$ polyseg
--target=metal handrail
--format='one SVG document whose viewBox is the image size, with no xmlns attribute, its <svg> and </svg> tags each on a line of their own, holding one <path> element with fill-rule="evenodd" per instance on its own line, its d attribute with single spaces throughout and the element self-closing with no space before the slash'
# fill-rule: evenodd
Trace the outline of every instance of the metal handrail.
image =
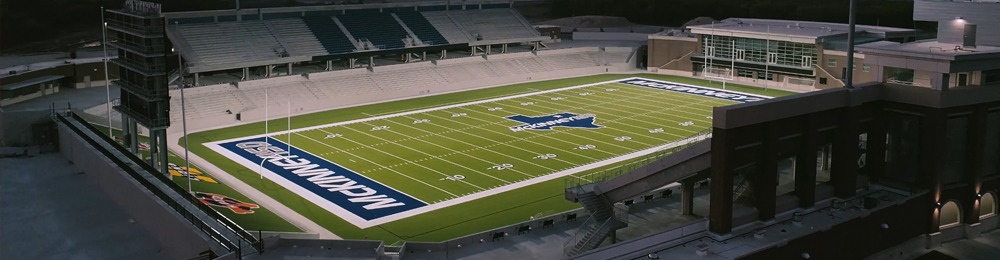
<svg viewBox="0 0 1000 260">
<path fill-rule="evenodd" d="M 131 160 L 132 164 L 142 167 L 158 180 L 165 184 L 217 222 L 225 227 L 239 238 L 259 251 L 263 249 L 261 241 L 234 222 L 205 205 L 185 190 L 174 184 L 164 175 L 155 173 L 159 172 L 120 145 L 112 145 L 127 158 L 118 158 L 105 149 L 97 141 L 92 139 L 60 114 L 56 113 L 57 118 L 117 165 L 130 176 L 175 211 L 229 251 L 239 251 L 239 246 L 235 244 L 216 230 L 196 217 L 190 212 L 168 196 L 164 191 L 150 182 L 129 166 L 123 159 Z M 101 133 L 96 128 L 74 113 L 70 112 L 71 118 L 79 122 L 92 133 Z M 105 142 L 112 144 L 117 143 L 106 135 L 98 134 Z"/>
<path fill-rule="evenodd" d="M 710 128 L 675 142 L 676 143 L 688 142 L 674 147 L 658 150 L 644 156 L 640 159 L 597 173 L 586 176 L 569 176 L 564 179 L 565 189 L 578 188 L 590 184 L 602 182 L 630 172 L 638 168 L 649 164 L 676 152 L 710 138 L 713 130 Z"/>
</svg>

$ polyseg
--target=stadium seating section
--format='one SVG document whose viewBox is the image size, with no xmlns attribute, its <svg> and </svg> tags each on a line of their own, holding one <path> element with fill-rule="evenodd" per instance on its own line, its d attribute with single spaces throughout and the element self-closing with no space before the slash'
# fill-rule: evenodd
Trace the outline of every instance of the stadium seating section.
<svg viewBox="0 0 1000 260">
<path fill-rule="evenodd" d="M 424 43 L 428 45 L 438 45 L 447 44 L 448 42 L 428 21 L 423 15 L 417 12 L 398 12 L 396 14 L 400 20 L 404 22 L 413 33 Z"/>
<path fill-rule="evenodd" d="M 332 19 L 331 17 L 323 16 L 308 16 L 303 18 L 305 23 L 328 53 L 345 53 L 354 51 L 355 47 L 351 40 L 347 37 Z"/>
<path fill-rule="evenodd" d="M 354 36 L 356 40 L 367 39 L 379 49 L 399 49 L 404 47 L 403 39 L 407 37 L 407 33 L 397 21 L 388 13 L 373 13 L 369 14 L 354 14 L 338 15 L 337 17 L 350 32 Z"/>
<path fill-rule="evenodd" d="M 627 48 L 609 49 L 602 52 L 596 48 L 576 48 L 539 52 L 538 55 L 523 53 L 495 55 L 489 61 L 478 57 L 470 57 L 439 61 L 437 65 L 430 63 L 417 63 L 377 67 L 374 71 L 359 69 L 314 73 L 306 77 L 297 75 L 239 82 L 236 86 L 227 84 L 190 88 L 186 94 L 188 122 L 209 122 L 216 124 L 221 120 L 235 122 L 235 113 L 244 113 L 244 118 L 263 118 L 265 106 L 270 106 L 270 116 L 281 117 L 286 113 L 287 100 L 293 100 L 292 109 L 297 113 L 303 110 L 320 110 L 361 100 L 381 100 L 438 92 L 442 90 L 456 90 L 473 85 L 496 84 L 545 75 L 559 75 L 583 69 L 589 73 L 604 72 L 603 63 L 624 64 L 631 50 Z M 171 111 L 180 111 L 180 98 L 171 98 Z M 178 123 L 181 118 L 181 113 L 171 113 L 171 120 Z M 177 90 L 171 90 L 171 96 L 178 96 Z M 265 99 L 265 88 L 269 95 Z"/>
<path fill-rule="evenodd" d="M 499 41 L 520 42 L 539 38 L 539 33 L 515 10 L 508 8 L 497 8 L 477 10 L 420 11 L 404 8 L 388 8 L 381 12 L 377 9 L 348 10 L 345 14 L 339 11 L 278 13 L 265 13 L 260 17 L 244 15 L 242 21 L 185 18 L 174 20 L 182 23 L 167 28 L 184 51 L 191 53 L 187 58 L 190 64 L 209 66 L 265 61 L 287 57 L 303 58 L 366 51 L 363 44 L 359 44 L 359 40 L 366 39 L 374 45 L 375 49 L 386 50 L 407 48 L 404 39 L 415 38 L 423 45 L 439 45 L 473 43 L 480 41 L 489 41 L 495 43 Z"/>
</svg>

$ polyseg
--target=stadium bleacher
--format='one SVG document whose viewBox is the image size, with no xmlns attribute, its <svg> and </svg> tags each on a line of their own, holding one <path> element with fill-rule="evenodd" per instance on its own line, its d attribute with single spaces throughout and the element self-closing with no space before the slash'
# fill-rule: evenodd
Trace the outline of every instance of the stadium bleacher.
<svg viewBox="0 0 1000 260">
<path fill-rule="evenodd" d="M 244 113 L 244 118 L 262 117 L 264 106 L 273 106 L 272 115 L 278 115 L 283 113 L 289 99 L 293 100 L 292 109 L 297 111 L 329 109 L 336 104 L 398 98 L 448 90 L 464 89 L 474 85 L 497 84 L 517 79 L 523 80 L 532 76 L 556 74 L 593 68 L 589 73 L 603 71 L 597 58 L 600 50 L 596 48 L 575 48 L 538 52 L 537 56 L 530 53 L 519 53 L 495 55 L 489 60 L 478 57 L 471 57 L 443 60 L 436 65 L 429 63 L 417 63 L 381 66 L 373 70 L 359 69 L 313 73 L 308 76 L 289 76 L 239 82 L 238 87 L 226 84 L 186 89 L 186 100 L 188 107 L 187 116 L 189 123 L 198 121 L 218 123 L 218 119 L 236 120 L 230 113 Z M 180 111 L 180 98 L 172 98 L 171 106 L 172 111 Z M 171 121 L 180 121 L 180 113 L 171 113 Z M 268 104 L 265 104 L 264 89 L 268 89 Z M 176 90 L 171 90 L 171 96 L 179 96 Z M 613 55 L 628 55 L 620 51 Z"/>
<path fill-rule="evenodd" d="M 293 56 L 320 56 L 330 54 L 328 52 L 301 18 L 292 18 L 290 19 L 285 19 L 267 20 L 264 22 L 267 27 L 277 38 L 280 44 Z"/>
<path fill-rule="evenodd" d="M 352 14 L 338 15 L 337 17 L 352 35 L 357 39 L 367 39 L 379 49 L 399 49 L 405 47 L 403 39 L 407 38 L 408 34 L 402 27 L 397 20 L 392 17 L 390 13 L 364 13 L 362 14 Z"/>
<path fill-rule="evenodd" d="M 430 11 L 421 13 L 429 23 L 431 25 L 439 32 L 442 37 L 452 44 L 459 43 L 466 43 L 470 42 L 470 36 L 456 24 L 454 20 L 448 15 L 448 12 L 442 11 Z"/>
<path fill-rule="evenodd" d="M 332 54 L 353 52 L 355 49 L 353 42 L 343 33 L 331 17 L 325 16 L 308 16 L 301 18 L 309 29 L 321 43 L 328 53 Z"/>
<path fill-rule="evenodd" d="M 403 22 L 404 22 L 409 29 L 425 44 L 430 45 L 443 45 L 449 43 L 421 13 L 415 12 L 398 12 L 394 14 Z"/>
<path fill-rule="evenodd" d="M 283 57 L 284 49 L 274 36 L 261 21 L 247 21 L 238 23 L 234 22 L 214 23 L 179 25 L 177 31 L 180 35 L 194 51 L 194 55 L 189 58 L 189 62 L 208 64 L 222 64 L 255 61 L 271 60 Z"/>
<path fill-rule="evenodd" d="M 218 16 L 212 19 L 199 19 L 204 17 L 194 17 L 170 18 L 170 21 L 183 22 L 176 26 L 168 26 L 167 30 L 181 48 L 191 67 L 198 67 L 197 72 L 241 68 L 266 65 L 268 61 L 282 60 L 277 63 L 288 63 L 308 61 L 313 57 L 353 53 L 370 47 L 374 50 L 394 50 L 412 47 L 469 43 L 476 45 L 528 42 L 544 39 L 516 10 L 499 5 L 482 9 L 438 11 L 433 8 L 416 11 L 411 8 L 358 9 L 297 12 L 264 13 L 260 16 L 247 16 L 241 21 L 235 21 Z"/>
<path fill-rule="evenodd" d="M 538 37 L 540 34 L 529 25 L 525 24 L 520 16 L 512 9 L 488 9 L 486 10 L 472 10 L 446 11 L 449 16 L 457 23 L 461 25 L 475 40 L 496 40 Z"/>
</svg>

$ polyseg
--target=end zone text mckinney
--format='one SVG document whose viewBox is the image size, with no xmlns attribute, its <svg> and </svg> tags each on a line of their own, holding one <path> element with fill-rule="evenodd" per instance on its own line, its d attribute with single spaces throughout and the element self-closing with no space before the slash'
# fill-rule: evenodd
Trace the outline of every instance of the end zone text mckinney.
<svg viewBox="0 0 1000 260">
<path fill-rule="evenodd" d="M 290 152 L 282 148 L 287 146 L 280 141 L 269 137 L 267 143 L 261 140 L 243 140 L 219 144 L 224 148 L 256 164 L 261 163 L 267 169 L 295 185 L 308 191 L 363 219 L 371 220 L 425 206 L 427 204 L 414 198 L 376 182 L 348 169 L 293 147 Z M 277 182 L 285 186 L 290 185 L 286 182 Z"/>
</svg>

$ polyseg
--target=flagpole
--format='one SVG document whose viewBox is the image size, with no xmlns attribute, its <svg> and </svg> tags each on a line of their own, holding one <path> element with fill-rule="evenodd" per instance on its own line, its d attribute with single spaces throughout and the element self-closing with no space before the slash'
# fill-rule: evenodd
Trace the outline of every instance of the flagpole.
<svg viewBox="0 0 1000 260">
<path fill-rule="evenodd" d="M 264 146 L 265 155 L 269 150 L 268 129 L 268 116 L 269 118 L 268 111 L 268 88 L 265 88 L 265 122 L 264 120 L 265 125 Z M 263 160 L 262 160 L 259 171 L 260 179 L 263 179 L 262 172 L 262 168 Z"/>
<path fill-rule="evenodd" d="M 287 106 L 287 147 L 288 147 L 286 151 L 289 153 L 291 152 L 291 147 L 290 149 L 291 143 L 291 119 L 290 121 L 291 116 L 290 103 L 291 98 L 289 95 Z"/>
<path fill-rule="evenodd" d="M 113 140 L 112 125 L 111 111 L 110 88 L 110 83 L 108 69 L 107 43 L 106 34 L 106 29 L 107 23 L 104 19 L 104 8 L 102 5 L 101 10 L 102 32 L 103 61 L 104 73 L 104 77 L 106 86 L 107 102 L 108 128 L 109 135 Z"/>
<path fill-rule="evenodd" d="M 178 58 L 178 77 L 179 75 L 178 83 L 180 87 L 181 101 L 182 123 L 184 142 L 185 147 L 184 152 L 185 169 L 187 181 L 188 191 L 190 193 L 192 192 L 191 183 L 193 175 L 190 165 L 189 160 L 189 151 L 188 135 L 186 125 L 186 111 L 184 91 L 183 67 L 182 58 L 178 50 L 177 54 Z"/>
<path fill-rule="evenodd" d="M 765 91 L 768 90 L 769 85 L 769 81 L 767 77 L 769 73 L 770 53 L 769 45 L 770 41 L 769 39 L 770 37 L 770 25 L 767 25 L 767 30 L 768 34 L 766 37 L 765 59 L 765 75 L 763 76 L 765 84 Z"/>
</svg>

